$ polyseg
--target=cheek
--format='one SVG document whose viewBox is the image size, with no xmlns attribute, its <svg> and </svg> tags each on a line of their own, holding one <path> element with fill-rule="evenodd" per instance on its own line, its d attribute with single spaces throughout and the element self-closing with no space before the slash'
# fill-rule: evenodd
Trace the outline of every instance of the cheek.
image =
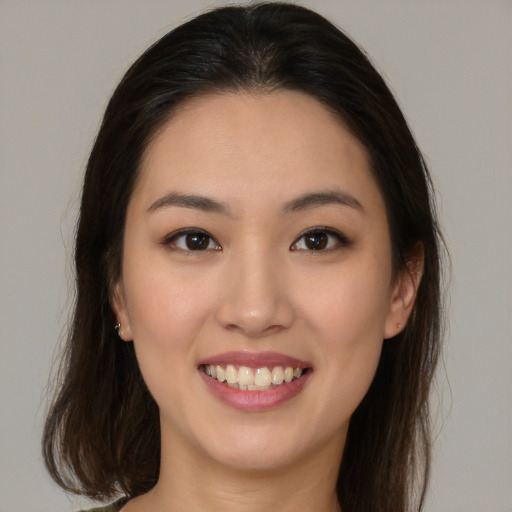
<svg viewBox="0 0 512 512">
<path fill-rule="evenodd" d="M 318 327 L 319 337 L 323 340 L 324 356 L 330 358 L 332 370 L 337 374 L 332 378 L 342 385 L 348 385 L 349 389 L 356 390 L 358 381 L 364 387 L 370 384 L 380 357 L 383 341 L 384 321 L 385 317 L 383 303 L 377 300 L 375 296 L 366 295 L 362 289 L 358 288 L 356 290 L 332 292 L 330 302 L 326 302 L 322 310 L 322 325 Z"/>
<path fill-rule="evenodd" d="M 125 286 L 127 301 L 127 309 L 134 342 L 141 356 L 143 351 L 150 351 L 157 357 L 178 355 L 181 351 L 189 348 L 197 332 L 204 323 L 210 314 L 213 298 L 206 283 L 199 281 L 192 276 L 178 274 L 154 265 L 152 269 L 148 269 L 144 272 L 126 272 L 130 277 L 130 281 L 125 282 Z"/>
<path fill-rule="evenodd" d="M 330 389 L 325 398 L 326 405 L 325 409 L 331 411 L 326 421 L 336 430 L 340 424 L 346 424 L 365 396 L 373 380 L 379 362 L 383 344 L 382 327 L 382 313 L 379 308 L 369 304 L 368 297 L 356 292 L 332 294 L 333 300 L 323 309 L 324 315 L 323 330 L 318 330 L 322 345 L 323 366 L 325 373 L 322 389 Z"/>
<path fill-rule="evenodd" d="M 389 309 L 389 288 L 386 269 L 382 272 L 374 265 L 362 265 L 359 270 L 355 266 L 336 273 L 330 273 L 330 279 L 323 280 L 323 286 L 317 288 L 317 292 L 303 295 L 303 313 L 314 330 L 323 365 L 329 373 L 328 379 L 333 387 L 332 399 L 333 405 L 342 400 L 351 414 L 365 394 L 373 379 L 379 360 L 383 343 L 386 317 Z M 307 288 L 304 283 L 303 289 Z"/>
<path fill-rule="evenodd" d="M 170 277 L 164 272 L 159 272 L 155 266 L 154 271 L 138 276 L 131 274 L 132 279 L 126 284 L 127 308 L 131 324 L 134 346 L 139 366 L 147 386 L 160 408 L 166 411 L 173 410 L 184 416 L 186 409 L 179 383 L 188 382 L 197 360 L 197 345 L 195 341 L 201 328 L 207 320 L 211 309 L 211 298 L 205 290 L 197 290 L 200 284 L 191 279 L 184 279 L 176 275 Z"/>
<path fill-rule="evenodd" d="M 369 265 L 361 265 L 361 269 L 355 266 L 334 272 L 329 272 L 324 276 L 316 276 L 308 282 L 302 283 L 299 289 L 303 290 L 301 299 L 302 308 L 310 323 L 320 332 L 324 333 L 323 339 L 328 340 L 334 347 L 340 344 L 350 344 L 363 345 L 375 338 L 382 342 L 384 331 L 385 323 L 389 310 L 389 282 L 387 278 L 387 272 L 383 272 Z"/>
</svg>

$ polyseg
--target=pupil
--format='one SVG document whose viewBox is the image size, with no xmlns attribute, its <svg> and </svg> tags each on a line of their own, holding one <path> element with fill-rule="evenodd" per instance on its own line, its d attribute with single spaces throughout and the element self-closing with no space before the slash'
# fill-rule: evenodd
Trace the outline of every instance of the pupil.
<svg viewBox="0 0 512 512">
<path fill-rule="evenodd" d="M 200 233 L 196 233 L 194 234 L 188 234 L 186 238 L 186 243 L 187 247 L 191 250 L 199 250 L 206 249 L 209 243 L 208 236 Z"/>
<path fill-rule="evenodd" d="M 307 235 L 306 240 L 306 246 L 311 250 L 320 250 L 324 249 L 327 245 L 328 240 L 328 236 L 324 233 L 315 233 Z"/>
</svg>

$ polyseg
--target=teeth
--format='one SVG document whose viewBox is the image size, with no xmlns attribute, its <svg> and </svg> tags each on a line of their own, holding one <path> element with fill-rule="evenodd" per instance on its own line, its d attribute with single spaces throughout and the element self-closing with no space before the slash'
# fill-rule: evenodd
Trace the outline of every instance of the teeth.
<svg viewBox="0 0 512 512">
<path fill-rule="evenodd" d="M 278 366 L 272 369 L 272 384 L 277 385 L 279 385 L 283 383 L 284 379 L 284 371 L 282 367 Z"/>
<path fill-rule="evenodd" d="M 245 390 L 266 390 L 280 385 L 284 383 L 288 383 L 295 379 L 300 378 L 303 374 L 303 369 L 290 367 L 276 366 L 271 369 L 264 367 L 254 369 L 246 366 L 241 366 L 237 369 L 234 365 L 228 365 L 224 367 L 219 365 L 205 365 L 204 370 L 206 374 L 220 382 L 225 382 L 230 388 Z"/>
<path fill-rule="evenodd" d="M 225 377 L 228 384 L 233 384 L 237 383 L 238 373 L 234 367 L 233 365 L 227 365 L 225 373 Z"/>
<path fill-rule="evenodd" d="M 268 386 L 271 384 L 271 373 L 269 369 L 265 367 L 261 368 L 258 368 L 255 375 L 254 380 L 254 384 L 257 386 L 263 387 Z"/>
<path fill-rule="evenodd" d="M 239 368 L 238 375 L 238 381 L 240 385 L 240 386 L 244 386 L 251 385 L 254 383 L 254 373 L 252 369 L 248 367 L 242 366 Z"/>
<path fill-rule="evenodd" d="M 222 367 L 220 366 L 216 366 L 215 369 L 216 377 L 219 382 L 224 382 L 225 378 L 225 373 Z"/>
</svg>

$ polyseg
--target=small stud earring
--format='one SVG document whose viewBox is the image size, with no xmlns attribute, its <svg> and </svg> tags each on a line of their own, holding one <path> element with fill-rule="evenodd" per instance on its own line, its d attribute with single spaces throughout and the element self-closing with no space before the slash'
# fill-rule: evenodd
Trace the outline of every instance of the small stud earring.
<svg viewBox="0 0 512 512">
<path fill-rule="evenodd" d="M 120 337 L 122 332 L 121 328 L 121 324 L 119 323 L 117 324 L 116 324 L 114 328 L 118 336 Z"/>
</svg>

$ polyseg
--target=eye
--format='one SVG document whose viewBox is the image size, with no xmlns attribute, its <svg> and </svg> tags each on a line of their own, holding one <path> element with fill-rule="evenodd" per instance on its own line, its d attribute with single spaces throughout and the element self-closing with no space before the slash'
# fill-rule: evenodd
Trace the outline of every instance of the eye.
<svg viewBox="0 0 512 512">
<path fill-rule="evenodd" d="M 349 245 L 350 243 L 346 236 L 339 232 L 330 228 L 325 228 L 320 227 L 310 229 L 305 232 L 291 245 L 290 250 L 295 251 L 326 251 Z"/>
<path fill-rule="evenodd" d="M 186 251 L 192 251 L 221 250 L 220 246 L 207 232 L 196 229 L 188 229 L 186 230 L 181 230 L 172 234 L 163 241 L 163 245 L 168 246 L 171 248 Z"/>
</svg>

